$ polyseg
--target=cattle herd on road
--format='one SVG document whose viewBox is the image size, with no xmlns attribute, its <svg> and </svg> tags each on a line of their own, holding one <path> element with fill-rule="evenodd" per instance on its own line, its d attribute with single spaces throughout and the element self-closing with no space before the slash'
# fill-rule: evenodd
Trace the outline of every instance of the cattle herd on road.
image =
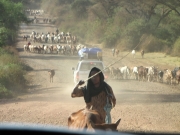
<svg viewBox="0 0 180 135">
<path fill-rule="evenodd" d="M 110 78 L 113 79 L 132 79 L 140 81 L 156 82 L 160 82 L 162 83 L 164 82 L 168 84 L 179 84 L 180 82 L 180 67 L 176 67 L 172 70 L 168 69 L 161 70 L 157 67 L 153 66 L 147 67 L 142 66 L 136 67 L 138 66 L 132 67 L 131 67 L 126 66 L 117 68 L 113 67 L 107 68 L 107 73 L 108 73 Z"/>
<path fill-rule="evenodd" d="M 61 44 L 54 45 L 50 44 L 52 45 L 48 45 L 42 44 L 44 45 L 38 45 L 26 44 L 22 47 L 24 48 L 24 52 L 34 53 L 43 54 L 57 54 L 61 55 L 60 54 L 69 56 L 72 55 L 77 55 L 78 51 L 83 48 L 86 48 L 86 46 L 81 44 L 75 45 L 59 45 Z"/>
<path fill-rule="evenodd" d="M 43 34 L 39 34 L 34 31 L 29 35 L 30 39 L 29 43 L 25 44 L 24 47 L 24 51 L 38 53 L 54 53 L 61 54 L 59 53 L 66 54 L 73 54 L 71 55 L 77 54 L 78 50 L 85 47 L 86 46 L 79 44 L 80 45 L 75 44 L 77 43 L 76 37 L 71 35 L 69 32 L 65 34 L 64 33 L 64 32 L 59 33 L 55 34 L 54 35 L 53 31 L 51 35 L 49 32 L 47 34 L 41 33 Z M 23 39 L 27 41 L 27 37 L 25 36 L 23 36 Z M 35 45 L 37 41 L 38 42 L 42 45 Z M 30 41 L 33 41 L 33 44 L 30 43 Z M 52 44 L 50 45 L 46 44 L 48 43 Z M 54 45 L 55 44 L 57 45 Z"/>
<path fill-rule="evenodd" d="M 38 9 L 27 9 L 23 11 L 28 15 L 40 15 L 44 14 L 44 10 Z"/>
<path fill-rule="evenodd" d="M 81 44 L 78 44 L 78 39 L 74 34 L 73 36 L 70 32 L 64 33 L 66 32 L 59 32 L 58 27 L 55 32 L 38 33 L 38 32 L 33 30 L 31 34 L 27 35 L 23 35 L 23 40 L 27 42 L 27 43 L 23 45 L 24 50 L 25 52 L 29 52 L 43 54 L 47 54 L 47 53 L 51 54 L 56 53 L 56 54 L 73 55 L 78 53 L 78 52 L 81 48 L 85 48 L 85 46 Z M 36 18 L 33 20 L 38 20 L 37 15 L 41 15 L 45 12 L 43 10 L 27 9 L 25 11 L 27 15 L 33 16 Z M 42 21 L 46 23 L 47 19 L 48 18 L 46 18 Z M 37 44 L 41 44 L 42 45 L 37 45 Z M 49 44 L 51 45 L 48 45 Z"/>
<path fill-rule="evenodd" d="M 77 37 L 73 35 L 72 36 L 70 32 L 67 32 L 66 34 L 63 32 L 59 33 L 58 31 L 59 31 L 57 28 L 56 32 L 49 33 L 51 32 L 44 33 L 42 32 L 41 34 L 37 32 L 33 31 L 32 32 L 28 37 L 28 35 L 24 35 L 23 38 L 27 41 L 28 38 L 30 38 L 29 40 L 32 42 L 37 43 L 35 42 L 42 43 L 58 43 L 73 44 L 73 45 L 77 43 L 78 41 Z M 24 38 L 27 37 L 26 39 Z"/>
</svg>

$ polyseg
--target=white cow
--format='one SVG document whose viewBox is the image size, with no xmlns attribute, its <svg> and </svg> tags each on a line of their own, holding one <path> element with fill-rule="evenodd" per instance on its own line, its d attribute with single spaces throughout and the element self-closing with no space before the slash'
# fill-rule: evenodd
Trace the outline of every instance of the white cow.
<svg viewBox="0 0 180 135">
<path fill-rule="evenodd" d="M 27 53 L 28 49 L 28 45 L 26 43 L 24 46 L 24 51 L 26 51 Z"/>
<path fill-rule="evenodd" d="M 134 79 L 138 80 L 138 67 L 134 67 L 132 72 L 134 77 Z"/>
<path fill-rule="evenodd" d="M 55 43 L 59 43 L 60 41 L 60 36 L 58 35 L 56 36 L 54 36 L 54 41 Z"/>
<path fill-rule="evenodd" d="M 43 33 L 41 36 L 41 41 L 45 42 L 45 35 Z"/>
<path fill-rule="evenodd" d="M 30 52 L 34 52 L 34 47 L 36 46 L 32 45 L 29 45 L 29 48 Z"/>
<path fill-rule="evenodd" d="M 129 68 L 126 66 L 119 68 L 120 71 L 123 77 L 123 79 L 128 79 L 128 78 L 130 74 Z"/>
<path fill-rule="evenodd" d="M 59 55 L 61 51 L 61 45 L 57 45 L 57 51 Z"/>
<path fill-rule="evenodd" d="M 152 66 L 150 67 L 148 67 L 148 72 L 147 77 L 148 75 L 148 80 L 149 82 L 153 80 L 154 72 L 154 67 Z"/>
</svg>

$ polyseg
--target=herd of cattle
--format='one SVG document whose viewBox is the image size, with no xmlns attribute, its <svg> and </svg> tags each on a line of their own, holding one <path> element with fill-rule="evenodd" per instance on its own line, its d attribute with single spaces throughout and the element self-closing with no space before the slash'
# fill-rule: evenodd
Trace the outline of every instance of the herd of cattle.
<svg viewBox="0 0 180 135">
<path fill-rule="evenodd" d="M 47 32 L 46 34 L 42 32 L 41 34 L 37 32 L 33 31 L 28 37 L 28 35 L 24 35 L 23 38 L 23 39 L 27 41 L 29 37 L 29 40 L 35 43 L 37 42 L 40 43 L 62 43 L 73 44 L 73 45 L 77 43 L 78 41 L 77 37 L 72 35 L 70 34 L 72 33 L 67 32 L 66 34 L 63 32 L 59 33 L 58 31 L 50 33 L 51 32 Z"/>
<path fill-rule="evenodd" d="M 32 15 L 36 16 L 37 15 L 44 14 L 44 10 L 38 9 L 27 9 L 23 11 L 28 15 Z"/>
<path fill-rule="evenodd" d="M 78 45 L 77 46 L 78 41 L 77 37 L 73 35 L 69 32 L 65 33 L 66 32 L 59 32 L 59 31 L 57 28 L 55 32 L 40 33 L 35 31 L 32 31 L 32 33 L 28 35 L 23 35 L 23 40 L 28 41 L 23 47 L 25 52 L 42 53 L 51 53 L 49 54 L 55 53 L 59 54 L 61 53 L 65 55 L 73 54 L 71 55 L 77 54 L 80 49 L 85 47 L 85 46 L 80 44 Z M 24 11 L 29 15 L 33 15 L 35 16 L 35 20 L 37 19 L 36 16 L 37 15 L 43 14 L 44 12 L 45 11 L 41 10 L 28 9 Z M 40 43 L 42 45 L 35 45 L 36 43 Z M 44 22 L 45 20 L 46 22 L 47 18 L 43 20 Z M 47 45 L 50 44 L 52 45 Z"/>
<path fill-rule="evenodd" d="M 81 44 L 75 45 L 59 45 L 61 44 L 55 45 L 37 45 L 39 46 L 30 44 L 25 44 L 24 47 L 24 51 L 27 52 L 35 53 L 44 54 L 54 54 L 52 53 L 67 55 L 73 55 L 77 54 L 80 49 L 85 48 L 86 48 L 86 46 Z"/>
<path fill-rule="evenodd" d="M 137 67 L 131 67 L 126 66 L 118 68 L 111 67 L 107 69 L 107 71 L 109 74 L 110 78 L 115 79 L 133 79 L 141 81 L 158 82 L 162 82 L 160 83 L 166 82 L 167 84 L 171 84 L 178 83 L 179 85 L 180 79 L 180 67 L 176 67 L 172 70 L 168 69 L 161 70 L 157 67 L 152 66 L 148 67 L 141 66 Z"/>
</svg>

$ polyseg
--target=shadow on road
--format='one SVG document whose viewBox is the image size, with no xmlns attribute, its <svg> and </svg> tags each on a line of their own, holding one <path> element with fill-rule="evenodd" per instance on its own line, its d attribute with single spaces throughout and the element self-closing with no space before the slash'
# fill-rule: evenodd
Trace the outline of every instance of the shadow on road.
<svg viewBox="0 0 180 135">
<path fill-rule="evenodd" d="M 24 44 L 22 44 L 22 46 L 22 48 L 16 48 L 18 52 L 24 52 L 24 47 L 23 49 L 24 46 L 23 45 L 26 45 Z"/>
<path fill-rule="evenodd" d="M 24 35 L 28 35 L 28 36 L 27 40 L 31 40 L 30 39 L 29 35 L 30 37 L 30 33 L 25 31 L 20 33 L 22 35 L 17 37 L 20 38 L 24 37 L 22 36 Z"/>
<path fill-rule="evenodd" d="M 39 26 L 39 29 L 43 27 L 47 27 L 50 28 L 48 27 L 54 28 L 55 26 L 51 24 L 52 25 L 46 24 L 48 25 L 41 25 L 46 23 L 39 23 L 37 24 L 31 24 L 31 26 L 35 26 L 37 29 Z"/>
<path fill-rule="evenodd" d="M 1 100 L 0 98 L 0 104 L 6 104 L 22 102 L 22 103 L 24 102 L 28 102 L 32 101 L 34 102 L 38 101 L 45 102 L 61 102 L 72 103 L 74 103 L 72 102 L 78 100 L 76 101 L 82 100 L 82 101 L 79 103 L 85 103 L 83 102 L 83 98 L 80 98 L 75 100 L 72 98 L 71 98 L 70 94 L 68 95 L 63 92 L 64 91 L 63 88 L 59 87 L 49 87 L 47 88 L 41 88 L 36 90 L 28 91 L 30 92 L 20 94 L 20 96 L 12 99 L 5 99 Z M 75 103 L 77 102 L 74 102 Z"/>
<path fill-rule="evenodd" d="M 153 104 L 160 103 L 164 103 L 168 102 L 166 103 L 180 102 L 180 94 L 147 94 L 142 92 L 141 94 L 139 90 L 138 93 L 132 93 L 132 89 L 131 91 L 126 91 L 126 93 L 122 93 L 120 97 L 117 101 L 117 102 L 122 103 L 138 104 L 136 103 L 145 104 Z"/>
<path fill-rule="evenodd" d="M 43 71 L 48 71 L 52 69 L 35 69 L 37 70 L 32 70 L 36 72 Z M 60 69 L 54 69 L 52 70 L 58 71 Z"/>
<path fill-rule="evenodd" d="M 56 92 L 61 91 L 61 89 L 60 91 L 61 87 L 49 87 L 45 88 L 42 88 L 35 90 L 32 91 L 32 93 L 37 94 L 42 94 L 43 91 L 43 94 L 48 93 Z"/>
<path fill-rule="evenodd" d="M 27 26 L 28 27 L 28 30 L 32 30 L 33 31 L 33 30 L 40 30 L 40 29 L 43 29 L 41 28 L 42 26 L 41 25 L 35 25 L 35 26 L 38 26 L 35 28 L 33 27 L 33 25 L 30 26 Z M 44 26 L 43 27 L 44 27 Z"/>
<path fill-rule="evenodd" d="M 79 57 L 77 56 L 66 56 L 58 55 L 54 56 L 56 55 L 46 54 L 42 54 L 44 55 L 40 54 L 39 55 L 37 54 L 32 56 L 28 55 L 30 56 L 24 56 L 26 55 L 22 56 L 18 56 L 21 58 L 32 59 L 36 59 L 49 60 L 53 60 L 51 59 L 56 60 L 71 59 L 72 60 L 79 60 Z"/>
<path fill-rule="evenodd" d="M 145 105 L 149 104 L 174 103 L 179 103 L 180 101 L 180 94 L 153 94 L 133 93 L 129 91 L 129 93 L 122 93 L 119 97 L 118 95 L 117 104 L 129 104 L 133 105 L 140 104 Z M 31 91 L 32 92 L 21 94 L 23 95 L 30 96 L 30 97 L 23 99 L 19 98 L 7 100 L 4 101 L 0 100 L 0 104 L 6 104 L 11 103 L 22 102 L 27 101 L 25 102 L 32 101 L 39 101 L 58 102 L 66 101 L 70 103 L 72 102 L 77 103 L 76 102 L 76 100 L 73 100 L 70 96 L 70 93 L 69 95 L 61 93 L 62 92 L 64 91 L 63 88 L 59 87 L 51 87 L 47 88 L 43 88 Z M 78 103 L 80 99 L 81 100 L 81 98 L 80 97 L 77 101 Z M 49 96 L 46 95 L 48 94 Z M 72 101 L 70 100 L 72 99 Z"/>
</svg>

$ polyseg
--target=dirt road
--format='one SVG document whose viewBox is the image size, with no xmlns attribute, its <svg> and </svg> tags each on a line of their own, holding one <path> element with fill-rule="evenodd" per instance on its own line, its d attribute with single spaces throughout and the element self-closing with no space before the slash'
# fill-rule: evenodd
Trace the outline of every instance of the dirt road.
<svg viewBox="0 0 180 135">
<path fill-rule="evenodd" d="M 78 56 L 70 56 L 42 54 L 27 53 L 23 51 L 23 46 L 26 42 L 21 38 L 17 46 L 19 53 L 19 57 L 32 67 L 34 71 L 29 71 L 28 74 L 32 82 L 28 93 L 23 94 L 14 99 L 0 100 L 0 122 L 10 122 L 31 123 L 48 124 L 60 126 L 67 126 L 67 118 L 71 113 L 80 109 L 85 106 L 84 99 L 82 98 L 71 98 L 70 94 L 74 86 L 73 81 L 73 73 L 70 67 L 75 67 L 78 60 Z M 176 86 L 170 86 L 163 84 L 152 82 L 140 82 L 132 80 L 118 81 L 113 80 L 108 82 L 112 87 L 116 96 L 117 102 L 116 108 L 112 110 L 112 121 L 115 122 L 119 118 L 123 119 L 118 127 L 119 131 L 142 131 L 165 132 L 180 132 L 180 89 Z M 50 24 L 44 24 L 40 22 L 40 24 L 31 24 L 30 26 L 22 25 L 20 36 L 21 37 L 25 34 L 30 34 L 34 30 L 40 33 L 42 32 L 55 31 L 55 27 Z M 128 57 L 117 63 L 116 66 L 127 65 L 131 66 L 138 65 L 145 65 L 152 64 L 148 61 L 144 60 L 132 59 L 129 55 Z M 104 54 L 103 59 L 106 65 L 111 64 L 113 57 L 109 55 L 108 49 L 102 53 Z M 54 82 L 50 84 L 47 71 L 50 69 L 55 69 L 55 73 Z"/>
</svg>

